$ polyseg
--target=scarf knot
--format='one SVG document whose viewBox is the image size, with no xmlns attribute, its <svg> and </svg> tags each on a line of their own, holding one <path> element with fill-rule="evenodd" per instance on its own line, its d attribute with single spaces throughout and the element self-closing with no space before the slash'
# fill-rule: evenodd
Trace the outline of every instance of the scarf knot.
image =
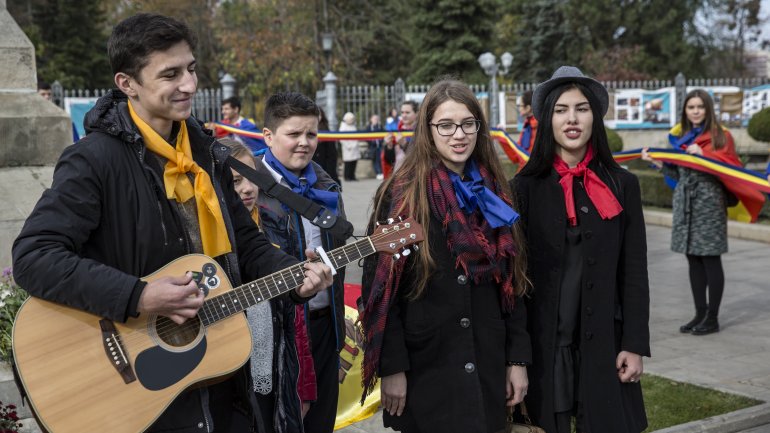
<svg viewBox="0 0 770 433">
<path fill-rule="evenodd" d="M 335 214 L 338 214 L 338 208 L 339 194 L 335 192 L 312 188 L 318 179 L 311 162 L 306 166 L 298 176 L 286 168 L 274 155 L 269 148 L 264 155 L 264 161 L 268 163 L 274 170 L 280 174 L 289 186 L 292 191 L 309 199 L 325 207 Z M 289 210 L 287 206 L 285 210 Z"/>
<path fill-rule="evenodd" d="M 155 131 L 140 117 L 136 113 L 130 101 L 128 105 L 130 115 L 138 129 L 148 149 L 154 153 L 166 159 L 167 163 L 164 168 L 164 185 L 167 198 L 183 203 L 195 196 L 196 202 L 196 207 L 204 254 L 214 257 L 230 252 L 231 246 L 221 207 L 210 177 L 193 159 L 190 141 L 185 121 L 181 122 L 175 148 Z M 187 176 L 187 172 L 192 172 L 194 176 L 194 186 Z"/>
<path fill-rule="evenodd" d="M 518 220 L 519 216 L 509 205 L 488 188 L 484 184 L 484 180 L 474 160 L 470 159 L 465 166 L 465 175 L 470 180 L 462 180 L 458 174 L 450 170 L 448 172 L 455 190 L 455 194 L 460 208 L 467 214 L 472 214 L 476 209 L 480 209 L 483 216 L 492 228 L 497 228 L 503 226 L 510 226 Z"/>
<path fill-rule="evenodd" d="M 615 196 L 609 188 L 588 165 L 593 158 L 593 149 L 589 142 L 585 158 L 574 167 L 570 168 L 564 160 L 557 154 L 554 158 L 554 168 L 561 178 L 559 182 L 563 190 L 568 221 L 571 226 L 577 226 L 577 218 L 574 201 L 573 186 L 575 177 L 582 177 L 586 193 L 598 212 L 602 219 L 608 220 L 618 215 L 623 209 Z"/>
<path fill-rule="evenodd" d="M 695 140 L 703 131 L 701 127 L 695 127 L 683 135 L 679 136 L 681 133 L 681 123 L 677 125 L 679 128 L 673 128 L 668 137 L 669 142 L 674 149 L 685 151 L 688 146 L 692 144 Z"/>
</svg>

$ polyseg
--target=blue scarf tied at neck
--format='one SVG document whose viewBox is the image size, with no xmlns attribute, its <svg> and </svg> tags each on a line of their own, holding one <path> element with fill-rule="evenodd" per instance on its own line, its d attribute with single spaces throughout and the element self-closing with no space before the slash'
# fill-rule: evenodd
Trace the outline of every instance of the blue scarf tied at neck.
<svg viewBox="0 0 770 433">
<path fill-rule="evenodd" d="M 519 214 L 512 209 L 508 204 L 488 188 L 484 186 L 484 181 L 474 160 L 470 159 L 466 162 L 464 173 L 471 180 L 463 181 L 459 175 L 452 170 L 448 170 L 454 187 L 459 206 L 466 214 L 472 214 L 478 207 L 481 211 L 483 216 L 492 228 L 497 228 L 503 226 L 512 226 L 519 218 Z"/>
<path fill-rule="evenodd" d="M 702 127 L 695 127 L 689 131 L 685 134 L 679 137 L 669 134 L 669 142 L 674 149 L 681 150 L 686 150 L 687 147 L 694 142 L 695 138 L 699 136 L 702 132 Z"/>
<path fill-rule="evenodd" d="M 284 167 L 282 163 L 276 159 L 269 148 L 264 154 L 264 160 L 276 171 L 280 174 L 287 183 L 292 191 L 309 199 L 325 207 L 335 214 L 337 214 L 338 198 L 338 193 L 324 190 L 311 188 L 317 181 L 317 176 L 311 162 L 303 169 L 299 177 Z"/>
</svg>

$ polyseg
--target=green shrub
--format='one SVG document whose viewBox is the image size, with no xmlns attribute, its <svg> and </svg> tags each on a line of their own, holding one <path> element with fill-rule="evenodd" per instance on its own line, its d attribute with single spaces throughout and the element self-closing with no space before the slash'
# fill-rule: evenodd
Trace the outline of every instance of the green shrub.
<svg viewBox="0 0 770 433">
<path fill-rule="evenodd" d="M 770 142 L 770 107 L 762 109 L 759 113 L 752 116 L 749 120 L 749 127 L 747 131 L 750 137 L 755 140 L 765 142 L 765 143 Z"/>
<path fill-rule="evenodd" d="M 623 141 L 619 134 L 617 134 L 614 130 L 605 127 L 607 135 L 609 146 L 611 152 L 619 152 L 623 150 Z"/>
<path fill-rule="evenodd" d="M 633 173 L 638 177 L 640 184 L 643 205 L 661 208 L 671 208 L 672 204 L 672 197 L 673 191 L 665 182 L 663 176 L 660 172 L 649 170 L 633 170 Z"/>
<path fill-rule="evenodd" d="M 9 361 L 12 357 L 12 330 L 15 317 L 18 310 L 28 296 L 27 292 L 20 288 L 14 281 L 11 268 L 5 268 L 0 276 L 0 361 Z"/>
<path fill-rule="evenodd" d="M 770 142 L 770 107 L 768 107 L 755 114 L 750 118 L 747 131 L 750 137 L 761 142 Z"/>
</svg>

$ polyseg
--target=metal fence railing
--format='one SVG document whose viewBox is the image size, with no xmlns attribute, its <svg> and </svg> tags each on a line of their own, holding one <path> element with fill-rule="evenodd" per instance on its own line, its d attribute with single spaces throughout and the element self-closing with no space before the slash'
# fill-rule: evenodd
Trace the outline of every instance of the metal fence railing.
<svg viewBox="0 0 770 433">
<path fill-rule="evenodd" d="M 369 117 L 373 114 L 381 115 L 383 123 L 393 107 L 398 110 L 403 101 L 411 99 L 421 99 L 431 86 L 424 84 L 415 84 L 407 85 L 401 78 L 392 84 L 375 85 L 336 86 L 336 102 L 335 111 L 338 120 L 347 112 L 355 113 L 357 126 L 362 129 L 366 127 Z M 673 80 L 640 80 L 606 81 L 602 82 L 611 93 L 630 89 L 653 90 L 676 87 L 675 103 L 680 103 L 685 87 L 710 87 L 731 86 L 745 90 L 759 87 L 770 83 L 769 78 L 714 78 L 685 80 L 682 75 Z M 205 121 L 219 120 L 224 90 L 220 88 L 198 89 L 193 101 L 193 114 L 198 118 Z M 54 101 L 64 109 L 67 98 L 97 98 L 106 93 L 108 89 L 64 89 L 57 81 L 52 86 Z M 514 107 L 512 100 L 524 91 L 534 89 L 537 83 L 518 82 L 499 85 L 498 91 L 509 106 Z M 487 84 L 470 84 L 471 90 L 477 95 L 485 95 L 489 89 Z M 325 101 L 323 89 L 316 94 L 317 99 Z M 755 104 L 746 97 L 746 104 Z M 505 117 L 511 118 L 512 112 Z M 323 107 L 329 109 L 324 102 Z"/>
<path fill-rule="evenodd" d="M 197 118 L 206 121 L 212 121 L 219 120 L 221 116 L 222 89 L 199 89 L 193 98 L 192 111 L 193 115 Z M 53 101 L 62 108 L 66 109 L 67 101 L 75 98 L 96 99 L 107 93 L 111 89 L 64 89 L 57 81 L 52 84 L 52 91 Z"/>
</svg>

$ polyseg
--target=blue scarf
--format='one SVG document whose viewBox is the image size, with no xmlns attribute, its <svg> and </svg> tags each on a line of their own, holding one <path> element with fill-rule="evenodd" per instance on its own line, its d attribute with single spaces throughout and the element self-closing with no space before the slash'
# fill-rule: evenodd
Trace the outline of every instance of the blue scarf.
<svg viewBox="0 0 770 433">
<path fill-rule="evenodd" d="M 524 124 L 521 141 L 518 145 L 529 152 L 531 151 L 530 146 L 532 130 L 532 126 L 528 123 Z"/>
<path fill-rule="evenodd" d="M 483 216 L 492 228 L 497 228 L 503 226 L 511 226 L 518 220 L 519 216 L 507 203 L 500 198 L 492 191 L 484 185 L 484 181 L 474 160 L 470 158 L 466 163 L 464 173 L 471 180 L 463 181 L 460 176 L 453 171 L 448 170 L 454 187 L 459 206 L 466 214 L 472 214 L 478 207 L 481 211 Z"/>
<path fill-rule="evenodd" d="M 264 155 L 264 159 L 273 169 L 279 173 L 288 184 L 292 191 L 309 199 L 323 206 L 337 215 L 338 197 L 338 193 L 324 190 L 311 188 L 317 181 L 317 177 L 311 162 L 303 169 L 300 178 L 287 169 L 276 159 L 269 148 Z M 305 180 L 304 184 L 301 180 Z"/>
<path fill-rule="evenodd" d="M 702 132 L 702 127 L 694 127 L 694 128 L 682 136 L 678 137 L 671 134 L 668 135 L 669 142 L 674 149 L 679 150 L 685 150 L 687 146 L 693 143 L 696 137 L 698 137 Z"/>
</svg>

